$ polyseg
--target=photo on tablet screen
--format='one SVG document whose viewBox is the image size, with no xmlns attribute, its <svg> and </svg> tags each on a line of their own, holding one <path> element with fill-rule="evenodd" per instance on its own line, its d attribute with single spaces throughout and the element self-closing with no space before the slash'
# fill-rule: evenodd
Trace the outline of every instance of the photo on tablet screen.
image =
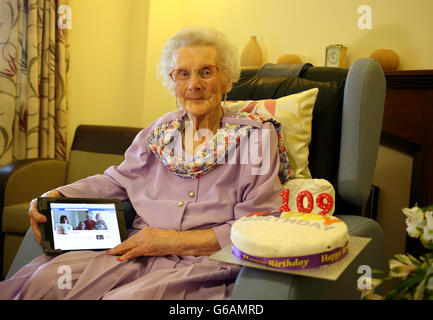
<svg viewBox="0 0 433 320">
<path fill-rule="evenodd" d="M 114 203 L 94 203 L 90 204 L 82 203 L 69 203 L 51 202 L 50 209 L 53 232 L 54 249 L 67 250 L 106 249 L 112 248 L 121 243 L 121 238 L 117 221 L 116 211 Z"/>
</svg>

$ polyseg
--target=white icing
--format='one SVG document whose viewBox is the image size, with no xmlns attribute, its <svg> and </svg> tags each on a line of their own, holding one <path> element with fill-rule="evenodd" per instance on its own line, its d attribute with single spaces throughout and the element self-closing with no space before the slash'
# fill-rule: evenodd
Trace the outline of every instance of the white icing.
<svg viewBox="0 0 433 320">
<path fill-rule="evenodd" d="M 320 253 L 329 251 L 344 245 L 348 239 L 348 229 L 346 224 L 341 220 L 335 217 L 325 217 L 313 214 L 308 214 L 284 213 L 289 217 L 260 216 L 244 217 L 236 221 L 233 225 L 231 231 L 231 241 L 238 249 L 250 255 L 261 257 L 290 257 L 301 256 Z"/>
</svg>

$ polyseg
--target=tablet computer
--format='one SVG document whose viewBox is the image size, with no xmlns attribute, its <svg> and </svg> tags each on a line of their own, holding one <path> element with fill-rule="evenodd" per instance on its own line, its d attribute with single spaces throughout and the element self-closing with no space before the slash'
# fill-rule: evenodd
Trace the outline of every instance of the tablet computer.
<svg viewBox="0 0 433 320">
<path fill-rule="evenodd" d="M 82 250 L 106 250 L 115 247 L 127 238 L 127 234 L 121 202 L 115 199 L 75 198 L 64 198 L 40 197 L 38 200 L 38 208 L 40 213 L 46 216 L 48 222 L 40 224 L 41 232 L 41 237 L 43 252 L 48 255 L 53 255 L 60 254 L 67 251 Z"/>
</svg>

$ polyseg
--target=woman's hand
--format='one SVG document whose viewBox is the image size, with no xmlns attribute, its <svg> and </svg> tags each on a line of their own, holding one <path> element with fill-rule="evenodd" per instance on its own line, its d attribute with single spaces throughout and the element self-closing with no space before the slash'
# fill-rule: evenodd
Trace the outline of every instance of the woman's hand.
<svg viewBox="0 0 433 320">
<path fill-rule="evenodd" d="M 147 256 L 163 256 L 172 254 L 179 255 L 190 255 L 199 256 L 212 254 L 220 249 L 216 236 L 212 229 L 181 231 L 162 229 L 150 227 L 146 227 L 141 230 L 114 248 L 106 252 L 115 255 L 122 255 L 116 260 L 123 261 L 134 257 Z"/>
<path fill-rule="evenodd" d="M 30 207 L 28 213 L 30 217 L 31 226 L 33 230 L 34 236 L 40 245 L 41 243 L 41 235 L 40 230 L 39 223 L 46 223 L 47 221 L 46 217 L 38 212 L 38 202 L 37 198 L 33 199 L 30 203 Z M 62 197 L 62 195 L 59 191 L 53 190 L 45 193 L 40 197 Z"/>
</svg>

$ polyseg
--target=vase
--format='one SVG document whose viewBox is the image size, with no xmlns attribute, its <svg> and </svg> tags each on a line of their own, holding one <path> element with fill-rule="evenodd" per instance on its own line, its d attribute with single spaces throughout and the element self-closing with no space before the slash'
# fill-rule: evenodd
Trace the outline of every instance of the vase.
<svg viewBox="0 0 433 320">
<path fill-rule="evenodd" d="M 249 41 L 244 48 L 241 55 L 241 66 L 261 66 L 263 57 L 262 56 L 262 52 L 257 40 L 256 36 L 251 36 L 250 40 Z"/>
</svg>

